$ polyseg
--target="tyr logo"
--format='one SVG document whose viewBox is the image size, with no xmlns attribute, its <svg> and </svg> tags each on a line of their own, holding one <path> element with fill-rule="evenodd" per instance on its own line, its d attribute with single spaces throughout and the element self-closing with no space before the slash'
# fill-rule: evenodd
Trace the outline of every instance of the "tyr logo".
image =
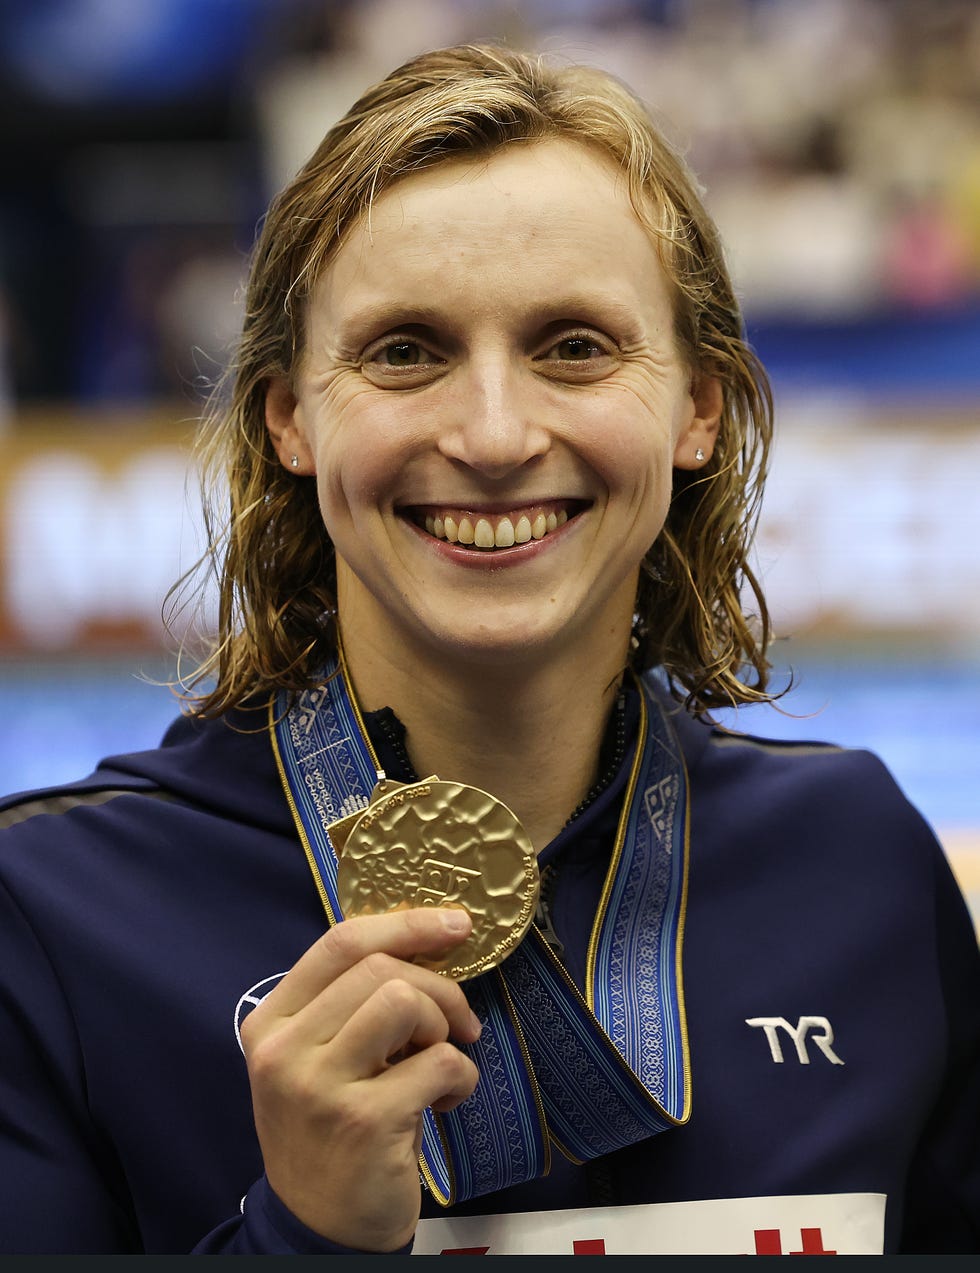
<svg viewBox="0 0 980 1273">
<path fill-rule="evenodd" d="M 746 1019 L 746 1024 L 755 1028 L 760 1027 L 764 1030 L 770 1048 L 772 1059 L 775 1063 L 783 1063 L 784 1059 L 781 1043 L 777 1031 L 781 1029 L 786 1032 L 793 1041 L 800 1064 L 809 1064 L 810 1060 L 807 1048 L 808 1033 L 821 1052 L 834 1065 L 845 1064 L 835 1053 L 832 1046 L 834 1039 L 833 1030 L 827 1018 L 820 1016 L 802 1016 L 794 1028 L 784 1017 L 759 1017 Z"/>
</svg>

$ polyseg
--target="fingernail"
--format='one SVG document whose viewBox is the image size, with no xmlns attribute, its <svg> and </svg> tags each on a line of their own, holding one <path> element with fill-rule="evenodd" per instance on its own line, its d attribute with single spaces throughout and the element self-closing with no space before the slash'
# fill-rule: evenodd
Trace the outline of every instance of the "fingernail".
<svg viewBox="0 0 980 1273">
<path fill-rule="evenodd" d="M 482 1032 L 482 1023 L 477 1015 L 471 1010 L 471 1028 L 475 1036 L 478 1037 Z"/>
<path fill-rule="evenodd" d="M 470 916 L 461 909 L 447 908 L 442 911 L 443 922 L 445 930 L 452 935 L 462 935 L 468 932 L 471 926 Z"/>
</svg>

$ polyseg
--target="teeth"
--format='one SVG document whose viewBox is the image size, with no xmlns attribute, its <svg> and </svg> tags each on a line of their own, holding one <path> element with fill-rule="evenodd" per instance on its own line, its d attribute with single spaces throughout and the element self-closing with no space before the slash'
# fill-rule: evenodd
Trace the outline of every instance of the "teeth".
<svg viewBox="0 0 980 1273">
<path fill-rule="evenodd" d="M 465 515 L 458 521 L 450 514 L 443 516 L 427 514 L 424 518 L 424 525 L 427 532 L 437 538 L 486 550 L 504 548 L 539 540 L 568 522 L 568 514 L 564 509 L 557 513 L 538 513 L 532 522 L 526 514 L 521 514 L 515 522 L 512 516 L 503 515 L 494 527 L 488 518 L 482 517 L 475 519 L 475 523 Z"/>
<path fill-rule="evenodd" d="M 476 547 L 484 549 L 493 548 L 495 545 L 495 539 L 493 530 L 488 521 L 482 518 L 477 521 L 474 534 L 474 543 Z"/>
</svg>

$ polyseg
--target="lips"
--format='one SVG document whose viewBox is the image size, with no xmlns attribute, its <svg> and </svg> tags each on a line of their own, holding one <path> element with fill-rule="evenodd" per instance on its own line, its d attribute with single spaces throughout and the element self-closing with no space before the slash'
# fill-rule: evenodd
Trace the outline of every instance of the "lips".
<svg viewBox="0 0 980 1273">
<path fill-rule="evenodd" d="M 483 551 L 504 549 L 543 539 L 560 528 L 585 507 L 583 501 L 552 501 L 547 503 L 528 505 L 502 512 L 478 511 L 454 506 L 424 506 L 406 510 L 415 524 L 437 539 Z"/>
</svg>

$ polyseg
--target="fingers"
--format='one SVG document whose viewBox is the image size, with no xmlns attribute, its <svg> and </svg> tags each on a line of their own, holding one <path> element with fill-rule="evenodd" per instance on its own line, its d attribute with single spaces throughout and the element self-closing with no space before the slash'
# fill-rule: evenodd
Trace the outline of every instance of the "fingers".
<svg viewBox="0 0 980 1273">
<path fill-rule="evenodd" d="M 435 1005 L 403 983 L 392 983 L 359 1010 L 330 1047 L 336 1064 L 343 1058 L 334 1073 L 340 1082 L 367 1091 L 361 1080 L 370 1076 L 372 1113 L 379 1122 L 400 1121 L 407 1110 L 416 1115 L 429 1105 L 441 1113 L 453 1108 L 473 1092 L 480 1074 L 473 1061 L 446 1039 L 432 1010 Z M 417 1050 L 389 1065 L 389 1059 L 394 1052 L 413 1044 Z"/>
<path fill-rule="evenodd" d="M 342 1081 L 354 1081 L 362 1077 L 380 1073 L 387 1069 L 394 1058 L 399 1058 L 407 1051 L 424 1049 L 448 1040 L 449 1028 L 445 1014 L 434 1000 L 407 981 L 394 979 L 381 986 L 346 1019 L 331 1042 L 338 1076 Z"/>
<path fill-rule="evenodd" d="M 473 1091 L 479 1076 L 475 1064 L 450 1039 L 466 1042 L 479 1038 L 480 1027 L 459 984 L 411 961 L 450 948 L 470 934 L 471 918 L 461 910 L 426 908 L 345 920 L 320 938 L 242 1024 L 241 1036 L 251 1087 L 256 1129 L 270 1183 L 291 1212 L 317 1232 L 361 1249 L 388 1250 L 404 1243 L 419 1215 L 418 1142 L 422 1112 L 428 1105 L 441 1112 L 455 1107 Z"/>
<path fill-rule="evenodd" d="M 309 1043 L 321 1043 L 332 1039 L 368 999 L 382 988 L 399 987 L 407 994 L 419 994 L 437 1009 L 443 1032 L 439 1037 L 450 1035 L 462 1042 L 472 1042 L 479 1036 L 480 1027 L 459 985 L 438 974 L 383 953 L 373 953 L 345 972 L 323 991 L 294 1019 Z"/>
<path fill-rule="evenodd" d="M 471 929 L 471 919 L 464 910 L 430 907 L 349 919 L 328 930 L 299 960 L 252 1016 L 262 1010 L 262 1016 L 292 1017 L 317 1003 L 326 987 L 331 987 L 331 997 L 311 1015 L 307 1026 L 319 1035 L 319 1041 L 329 1037 L 372 989 L 395 977 L 405 978 L 432 997 L 445 1012 L 453 1036 L 471 1042 L 480 1033 L 460 987 L 445 977 L 409 963 L 414 956 L 434 954 L 465 939 Z"/>
<path fill-rule="evenodd" d="M 420 1112 L 429 1105 L 437 1112 L 444 1113 L 453 1109 L 472 1094 L 479 1079 L 479 1071 L 474 1062 L 449 1043 L 442 1043 L 401 1061 L 375 1080 L 379 1093 L 397 1090 L 400 1097 L 407 1092 L 411 1093 L 414 1107 Z"/>
</svg>

